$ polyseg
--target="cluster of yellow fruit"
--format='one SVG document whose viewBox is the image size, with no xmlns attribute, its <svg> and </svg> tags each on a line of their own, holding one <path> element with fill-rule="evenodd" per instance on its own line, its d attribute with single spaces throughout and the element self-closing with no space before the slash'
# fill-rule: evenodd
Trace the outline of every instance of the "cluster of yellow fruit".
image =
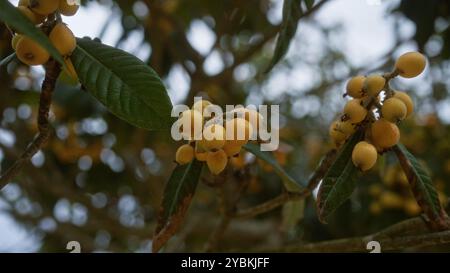
<svg viewBox="0 0 450 273">
<path fill-rule="evenodd" d="M 17 9 L 35 25 L 40 25 L 46 22 L 50 15 L 57 14 L 61 14 L 67 16 L 73 16 L 77 11 L 79 7 L 74 0 L 20 0 Z M 19 60 L 28 65 L 32 66 L 45 64 L 49 60 L 50 56 L 46 49 L 30 38 L 17 32 L 12 39 L 12 48 L 14 49 Z M 56 22 L 48 35 L 50 41 L 62 56 L 64 57 L 69 75 L 74 76 L 76 75 L 75 71 L 71 62 L 68 58 L 75 49 L 76 45 L 76 40 L 74 35 L 70 29 L 60 20 Z"/>
<path fill-rule="evenodd" d="M 211 172 L 216 175 L 222 172 L 226 167 L 229 161 L 236 165 L 244 164 L 243 154 L 240 154 L 243 145 L 247 144 L 251 139 L 255 139 L 255 135 L 263 119 L 261 114 L 255 110 L 243 107 L 235 109 L 229 113 L 225 113 L 225 117 L 217 117 L 206 115 L 209 106 L 213 106 L 208 100 L 199 100 L 193 105 L 192 109 L 184 111 L 180 116 L 179 120 L 180 124 L 191 124 L 191 130 L 182 131 L 183 137 L 190 142 L 179 147 L 176 153 L 176 162 L 181 165 L 190 163 L 195 158 L 199 161 L 205 162 Z"/>
<path fill-rule="evenodd" d="M 338 147 L 347 140 L 357 129 L 365 128 L 365 141 L 362 141 L 355 145 L 352 155 L 352 161 L 361 171 L 366 171 L 372 168 L 375 164 L 377 160 L 378 152 L 382 153 L 398 143 L 400 136 L 400 132 L 396 124 L 412 114 L 414 106 L 412 99 L 404 92 L 392 90 L 388 82 L 393 78 L 399 75 L 405 78 L 412 78 L 417 76 L 422 73 L 426 65 L 426 58 L 421 54 L 417 52 L 409 52 L 399 57 L 395 64 L 395 71 L 382 75 L 358 76 L 351 78 L 346 85 L 347 95 L 353 98 L 344 106 L 344 113 L 340 119 L 332 123 L 329 132 L 332 139 Z M 384 90 L 384 95 L 380 93 Z"/>
</svg>

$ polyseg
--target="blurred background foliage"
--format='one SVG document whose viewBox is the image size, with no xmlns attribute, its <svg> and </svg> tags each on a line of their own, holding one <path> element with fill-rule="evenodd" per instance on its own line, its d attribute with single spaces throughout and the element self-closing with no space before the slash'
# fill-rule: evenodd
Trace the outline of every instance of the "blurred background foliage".
<svg viewBox="0 0 450 273">
<path fill-rule="evenodd" d="M 448 88 L 450 75 L 450 0 L 414 1 L 391 1 L 385 20 L 392 20 L 396 42 L 379 62 L 354 66 L 343 49 L 332 45 L 345 29 L 338 25 L 323 25 L 313 17 L 301 21 L 299 25 L 313 30 L 318 39 L 297 36 L 287 57 L 268 76 L 263 73 L 270 60 L 279 23 L 271 20 L 273 9 L 282 1 L 258 0 L 190 0 L 98 1 L 102 6 L 121 18 L 121 35 L 116 44 L 119 48 L 136 31 L 144 34 L 138 43 L 151 48 L 151 54 L 145 61 L 172 87 L 169 76 L 174 69 L 181 70 L 188 85 L 186 94 L 176 96 L 174 103 L 192 103 L 194 96 L 202 96 L 217 104 L 280 104 L 282 113 L 281 148 L 274 154 L 280 163 L 298 180 L 305 182 L 321 158 L 331 146 L 328 137 L 328 125 L 336 117 L 345 102 L 342 98 L 345 81 L 352 75 L 377 71 L 388 71 L 403 45 L 416 47 L 427 55 L 430 61 L 427 74 L 420 83 L 408 84 L 396 80 L 396 88 L 410 92 L 416 103 L 416 114 L 401 125 L 402 141 L 427 167 L 440 194 L 441 201 L 446 205 L 450 179 L 450 106 Z M 149 251 L 163 187 L 172 170 L 175 151 L 180 144 L 173 141 L 168 132 L 148 132 L 131 126 L 110 114 L 89 95 L 62 74 L 54 99 L 52 114 L 53 136 L 46 146 L 9 186 L 0 192 L 0 209 L 33 235 L 35 245 L 30 251 L 63 252 L 68 241 L 80 241 L 83 251 Z M 420 213 L 413 199 L 404 176 L 394 158 L 388 156 L 374 169 L 361 177 L 357 190 L 349 202 L 337 211 L 327 225 L 318 223 L 313 196 L 307 199 L 304 211 L 298 211 L 299 221 L 285 221 L 281 208 L 253 219 L 232 222 L 217 250 L 247 250 L 260 247 L 276 247 L 290 243 L 315 241 L 367 234 Z M 220 219 L 219 194 L 232 194 L 234 188 L 244 185 L 245 191 L 237 207 L 243 208 L 258 204 L 275 196 L 282 190 L 280 180 L 270 167 L 248 156 L 234 160 L 230 178 L 223 192 L 201 183 L 182 229 L 168 244 L 164 251 L 201 251 Z M 36 115 L 42 71 L 29 68 L 15 61 L 0 69 L 0 157 L 2 170 L 12 164 L 36 133 Z M 214 41 L 210 50 L 201 53 L 189 41 L 187 34 L 198 23 L 212 31 Z M 0 58 L 11 55 L 10 34 L 4 24 L 0 24 Z M 223 67 L 214 73 L 205 68 L 207 60 L 212 54 L 220 59 Z M 281 84 L 285 80 L 296 82 L 296 77 L 308 79 L 302 87 Z M 415 25 L 413 35 L 405 37 L 401 26 L 406 23 Z M 291 73 L 293 67 L 307 67 L 305 74 Z M 281 92 L 272 92 L 272 87 L 286 88 Z M 81 1 L 86 7 L 96 1 Z M 0 245 L 1 252 L 12 250 Z"/>
</svg>

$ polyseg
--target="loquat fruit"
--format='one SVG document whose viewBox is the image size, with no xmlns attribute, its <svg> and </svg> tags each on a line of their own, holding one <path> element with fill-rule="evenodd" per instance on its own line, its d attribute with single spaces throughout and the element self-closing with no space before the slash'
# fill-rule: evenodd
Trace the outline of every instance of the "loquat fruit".
<svg viewBox="0 0 450 273">
<path fill-rule="evenodd" d="M 212 173 L 216 175 L 220 173 L 225 169 L 228 162 L 228 158 L 226 154 L 223 150 L 220 149 L 220 150 L 208 152 L 206 161 L 208 167 L 211 172 Z"/>
<path fill-rule="evenodd" d="M 202 152 L 196 151 L 195 153 L 195 157 L 198 161 L 205 162 L 207 158 L 207 152 Z"/>
<path fill-rule="evenodd" d="M 182 124 L 182 129 L 181 133 L 184 139 L 187 140 L 192 140 L 196 137 L 201 135 L 203 127 L 203 117 L 201 113 L 195 110 L 185 110 L 180 116 L 179 122 Z"/>
<path fill-rule="evenodd" d="M 59 12 L 63 15 L 67 16 L 71 16 L 75 15 L 79 8 L 79 5 L 78 5 L 74 3 L 69 3 L 69 1 L 67 0 L 59 0 Z"/>
<path fill-rule="evenodd" d="M 38 14 L 34 12 L 26 6 L 18 6 L 17 9 L 26 17 L 35 25 L 39 24 L 45 21 L 46 17 L 46 16 Z"/>
<path fill-rule="evenodd" d="M 349 101 L 348 101 L 344 108 L 344 114 L 349 118 L 350 122 L 355 124 L 360 122 L 364 120 L 367 114 L 367 109 L 366 109 L 361 105 L 362 101 L 359 99 L 353 99 Z"/>
<path fill-rule="evenodd" d="M 230 157 L 230 162 L 232 166 L 236 169 L 241 169 L 245 167 L 246 163 L 245 157 L 245 153 L 239 153 L 238 155 L 231 158 Z"/>
<path fill-rule="evenodd" d="M 400 76 L 404 77 L 405 78 L 412 78 L 417 76 L 422 73 L 425 68 L 426 64 L 426 59 L 424 55 L 418 52 L 409 52 L 404 54 L 398 58 L 395 64 L 395 67 L 398 71 Z"/>
<path fill-rule="evenodd" d="M 232 157 L 236 155 L 241 151 L 242 147 L 241 145 L 236 145 L 235 143 L 228 141 L 227 141 L 223 147 L 222 149 L 224 150 L 228 157 Z"/>
<path fill-rule="evenodd" d="M 363 89 L 364 87 L 364 83 L 366 79 L 366 77 L 364 76 L 355 76 L 349 80 L 346 86 L 346 90 L 348 95 L 354 98 L 362 98 L 364 95 Z"/>
<path fill-rule="evenodd" d="M 213 124 L 211 125 L 206 127 L 203 131 L 203 136 L 201 140 L 199 142 L 200 147 L 208 151 L 212 150 L 221 149 L 225 144 L 225 138 L 226 134 L 225 129 L 224 127 L 218 124 Z"/>
<path fill-rule="evenodd" d="M 382 149 L 386 149 L 391 147 L 397 144 L 399 140 L 400 136 L 400 132 L 398 128 L 395 124 L 388 121 L 384 119 L 380 119 L 373 123 L 371 127 L 372 141 L 378 148 Z"/>
<path fill-rule="evenodd" d="M 364 84 L 365 88 L 366 91 L 369 96 L 376 97 L 382 91 L 384 87 L 386 82 L 385 78 L 379 75 L 372 75 L 367 77 Z"/>
<path fill-rule="evenodd" d="M 17 35 L 14 35 L 11 41 L 11 47 L 15 50 L 16 50 L 17 44 L 19 41 L 19 40 L 23 38 L 23 36 L 19 34 L 15 34 Z"/>
<path fill-rule="evenodd" d="M 410 96 L 404 92 L 399 91 L 395 91 L 395 93 L 393 97 L 398 99 L 402 101 L 405 105 L 407 109 L 407 113 L 406 115 L 407 117 L 411 115 L 414 109 L 414 104 Z"/>
<path fill-rule="evenodd" d="M 226 139 L 234 145 L 241 146 L 245 145 L 250 139 L 253 133 L 253 128 L 251 124 L 246 120 L 242 118 L 234 118 L 225 122 L 226 127 L 225 125 L 226 131 Z"/>
<path fill-rule="evenodd" d="M 378 156 L 376 148 L 371 144 L 365 141 L 360 141 L 362 142 L 357 143 L 354 148 L 352 154 L 352 161 L 355 166 L 362 171 L 366 171 L 372 168 L 375 164 L 377 160 L 377 156 Z"/>
<path fill-rule="evenodd" d="M 261 125 L 264 119 L 262 115 L 254 109 L 250 109 L 241 107 L 241 108 L 234 109 L 232 112 L 235 113 L 235 117 L 239 118 L 243 118 L 250 123 L 254 131 L 256 132 Z"/>
<path fill-rule="evenodd" d="M 398 122 L 402 120 L 406 117 L 407 113 L 407 108 L 405 104 L 400 100 L 396 98 L 390 98 L 386 100 L 385 100 L 381 110 L 384 119 L 394 123 Z"/>
<path fill-rule="evenodd" d="M 206 100 L 200 100 L 196 102 L 195 102 L 192 107 L 192 110 L 195 110 L 203 114 L 204 114 L 205 109 L 210 105 L 212 105 L 212 103 L 210 101 Z"/>
<path fill-rule="evenodd" d="M 41 15 L 45 15 L 46 16 L 54 12 L 58 9 L 59 5 L 59 1 L 57 0 L 29 0 L 29 7 L 35 12 Z"/>
<path fill-rule="evenodd" d="M 29 4 L 29 0 L 19 0 L 18 5 L 19 6 L 28 6 Z"/>
<path fill-rule="evenodd" d="M 31 39 L 31 38 L 24 36 L 17 42 L 16 49 L 16 54 L 19 60 L 28 65 L 41 65 L 45 63 L 49 60 L 50 56 L 48 52 L 36 42 Z"/>
<path fill-rule="evenodd" d="M 190 163 L 194 158 L 194 149 L 191 145 L 187 144 L 183 144 L 185 145 L 180 146 L 177 151 L 176 154 L 176 158 L 175 160 L 178 164 L 183 165 Z"/>
<path fill-rule="evenodd" d="M 52 30 L 50 33 L 49 38 L 52 43 L 62 56 L 67 56 L 69 55 L 75 50 L 76 46 L 76 40 L 74 35 L 70 29 L 63 23 L 58 23 Z"/>
</svg>

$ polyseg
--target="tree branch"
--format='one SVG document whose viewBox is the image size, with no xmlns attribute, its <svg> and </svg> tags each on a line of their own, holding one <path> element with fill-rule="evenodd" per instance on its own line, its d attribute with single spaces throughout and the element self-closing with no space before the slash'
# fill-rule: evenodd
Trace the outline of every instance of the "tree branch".
<svg viewBox="0 0 450 273">
<path fill-rule="evenodd" d="M 38 152 L 47 141 L 50 135 L 50 127 L 48 119 L 52 99 L 52 95 L 56 84 L 57 79 L 61 71 L 61 65 L 56 61 L 52 59 L 44 65 L 46 71 L 45 78 L 42 85 L 39 105 L 38 126 L 39 132 L 32 142 L 28 146 L 19 159 L 16 160 L 11 167 L 4 172 L 0 177 L 0 190 L 8 184 L 10 180 L 14 178 L 28 161 Z"/>
</svg>

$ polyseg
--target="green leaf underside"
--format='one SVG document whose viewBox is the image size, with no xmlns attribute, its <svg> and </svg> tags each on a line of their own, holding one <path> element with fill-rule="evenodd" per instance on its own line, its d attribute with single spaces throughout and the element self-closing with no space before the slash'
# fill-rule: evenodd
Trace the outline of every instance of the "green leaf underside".
<svg viewBox="0 0 450 273">
<path fill-rule="evenodd" d="M 340 150 L 335 160 L 328 170 L 323 179 L 319 190 L 317 199 L 319 218 L 324 223 L 326 218 L 332 213 L 348 199 L 354 191 L 356 184 L 356 176 L 358 172 L 357 168 L 354 165 L 351 158 L 354 146 L 362 139 L 363 134 L 359 131 L 353 135 Z"/>
<path fill-rule="evenodd" d="M 439 199 L 438 194 L 435 189 L 431 179 L 423 167 L 417 159 L 407 149 L 403 144 L 399 144 L 395 147 L 397 148 L 396 152 L 399 152 L 404 155 L 409 162 L 410 168 L 405 169 L 405 166 L 402 166 L 404 170 L 407 175 L 409 180 L 412 180 L 413 183 L 410 182 L 414 195 L 418 198 L 418 202 L 421 206 L 425 213 L 432 219 L 436 219 L 440 217 L 442 208 Z M 410 177 L 409 171 L 411 171 L 414 177 Z"/>
<path fill-rule="evenodd" d="M 110 111 L 117 116 L 135 126 L 150 130 L 158 130 L 170 128 L 173 120 L 171 116 L 172 105 L 167 93 L 167 91 L 156 72 L 136 57 L 124 51 L 100 43 L 86 38 L 81 39 L 77 39 L 77 47 L 71 57 L 74 66 L 82 85 Z"/>
<path fill-rule="evenodd" d="M 272 166 L 277 174 L 282 180 L 285 187 L 288 191 L 295 192 L 301 192 L 302 188 L 301 184 L 292 178 L 279 164 L 270 152 L 261 152 L 259 145 L 251 143 L 246 144 L 242 147 L 249 152 L 253 154 L 258 158 L 264 161 Z"/>
<path fill-rule="evenodd" d="M 292 39 L 297 31 L 298 21 L 302 14 L 301 4 L 302 0 L 284 0 L 283 7 L 283 19 L 280 32 L 278 36 L 273 57 L 268 67 L 265 72 L 267 73 L 271 71 L 276 64 L 284 57 L 288 50 Z"/>
<path fill-rule="evenodd" d="M 11 54 L 3 59 L 3 60 L 0 61 L 0 67 L 8 64 L 14 59 L 16 58 L 16 53 L 13 53 Z"/>
<path fill-rule="evenodd" d="M 178 229 L 183 220 L 192 199 L 195 193 L 202 169 L 203 163 L 194 159 L 190 164 L 184 165 L 178 165 L 174 170 L 168 182 L 165 187 L 161 206 L 158 218 L 158 222 L 153 243 L 153 250 L 156 252 L 163 246 Z"/>
<path fill-rule="evenodd" d="M 61 64 L 64 65 L 63 58 L 52 44 L 46 35 L 31 22 L 20 12 L 17 9 L 17 8 L 7 1 L 3 0 L 0 3 L 0 19 L 4 22 L 10 27 L 19 33 L 25 35 L 38 43 L 49 52 L 50 55 Z"/>
</svg>

